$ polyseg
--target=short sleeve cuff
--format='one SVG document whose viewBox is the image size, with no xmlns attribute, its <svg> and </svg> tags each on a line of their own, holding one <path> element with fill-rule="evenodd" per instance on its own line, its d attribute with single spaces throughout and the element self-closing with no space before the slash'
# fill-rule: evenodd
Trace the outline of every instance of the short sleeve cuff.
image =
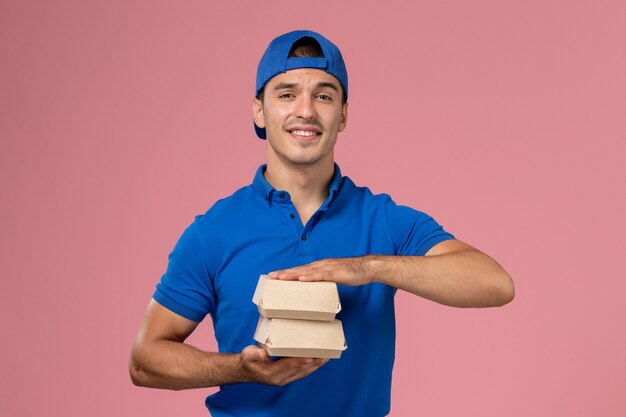
<svg viewBox="0 0 626 417">
<path fill-rule="evenodd" d="M 452 234 L 445 232 L 444 233 L 431 237 L 419 246 L 418 251 L 418 256 L 423 256 L 433 247 L 439 243 L 448 240 L 453 240 L 456 238 Z"/>
<path fill-rule="evenodd" d="M 200 322 L 204 320 L 205 314 L 196 311 L 188 307 L 181 304 L 164 293 L 157 287 L 157 288 L 153 295 L 153 299 L 163 306 L 175 313 L 179 315 L 195 322 Z"/>
</svg>

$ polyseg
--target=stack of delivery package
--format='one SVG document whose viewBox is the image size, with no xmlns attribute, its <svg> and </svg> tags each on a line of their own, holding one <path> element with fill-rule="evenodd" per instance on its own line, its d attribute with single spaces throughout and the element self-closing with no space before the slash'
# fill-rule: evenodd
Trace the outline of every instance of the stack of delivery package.
<svg viewBox="0 0 626 417">
<path fill-rule="evenodd" d="M 341 322 L 334 317 L 341 309 L 337 285 L 331 282 L 306 282 L 271 279 L 268 275 L 261 275 L 252 300 L 257 305 L 260 315 L 254 338 L 271 356 L 289 357 L 338 358 L 347 347 Z"/>
</svg>

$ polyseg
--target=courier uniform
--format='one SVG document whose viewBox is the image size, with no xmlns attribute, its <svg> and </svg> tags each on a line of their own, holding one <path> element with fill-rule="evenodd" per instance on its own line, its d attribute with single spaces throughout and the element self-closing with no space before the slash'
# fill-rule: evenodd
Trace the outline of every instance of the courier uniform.
<svg viewBox="0 0 626 417">
<path fill-rule="evenodd" d="M 393 255 L 423 255 L 437 243 L 454 238 L 428 215 L 407 207 L 396 205 L 387 194 L 373 195 L 368 188 L 358 187 L 347 177 L 343 177 L 337 164 L 330 186 L 328 198 L 306 224 L 302 224 L 288 193 L 273 188 L 264 177 L 265 164 L 257 170 L 252 184 L 217 202 L 186 229 L 170 255 L 167 269 L 153 296 L 157 302 L 174 312 L 196 322 L 202 321 L 207 314 L 211 315 L 220 353 L 238 353 L 247 345 L 257 345 L 253 338 L 259 315 L 256 305 L 251 302 L 259 275 L 328 258 L 360 256 L 370 254 Z M 377 282 L 361 286 L 338 286 L 342 309 L 336 316 L 342 323 L 348 347 L 338 360 L 331 360 L 309 376 L 281 387 L 252 383 L 241 383 L 221 386 L 220 391 L 206 398 L 206 405 L 214 417 L 251 416 L 258 417 L 383 416 L 389 413 L 392 371 L 395 348 L 394 288 Z"/>
</svg>

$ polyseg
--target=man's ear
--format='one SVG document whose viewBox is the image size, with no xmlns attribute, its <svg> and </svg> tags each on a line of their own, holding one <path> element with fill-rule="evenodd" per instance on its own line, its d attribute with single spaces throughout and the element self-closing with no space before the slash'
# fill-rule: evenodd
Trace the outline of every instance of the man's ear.
<svg viewBox="0 0 626 417">
<path fill-rule="evenodd" d="M 348 116 L 348 104 L 347 102 L 342 105 L 342 111 L 340 123 L 339 128 L 339 132 L 341 132 L 346 128 Z"/>
<path fill-rule="evenodd" d="M 253 98 L 252 108 L 254 121 L 256 125 L 260 128 L 265 128 L 265 122 L 264 117 L 263 106 L 262 101 L 257 98 Z"/>
</svg>

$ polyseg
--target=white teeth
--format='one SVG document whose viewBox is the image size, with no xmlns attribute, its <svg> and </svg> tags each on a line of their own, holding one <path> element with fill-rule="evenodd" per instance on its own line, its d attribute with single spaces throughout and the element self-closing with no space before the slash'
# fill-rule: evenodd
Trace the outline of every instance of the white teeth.
<svg viewBox="0 0 626 417">
<path fill-rule="evenodd" d="M 318 133 L 313 131 L 297 130 L 292 130 L 292 133 L 301 136 L 313 136 L 317 134 Z"/>
</svg>

